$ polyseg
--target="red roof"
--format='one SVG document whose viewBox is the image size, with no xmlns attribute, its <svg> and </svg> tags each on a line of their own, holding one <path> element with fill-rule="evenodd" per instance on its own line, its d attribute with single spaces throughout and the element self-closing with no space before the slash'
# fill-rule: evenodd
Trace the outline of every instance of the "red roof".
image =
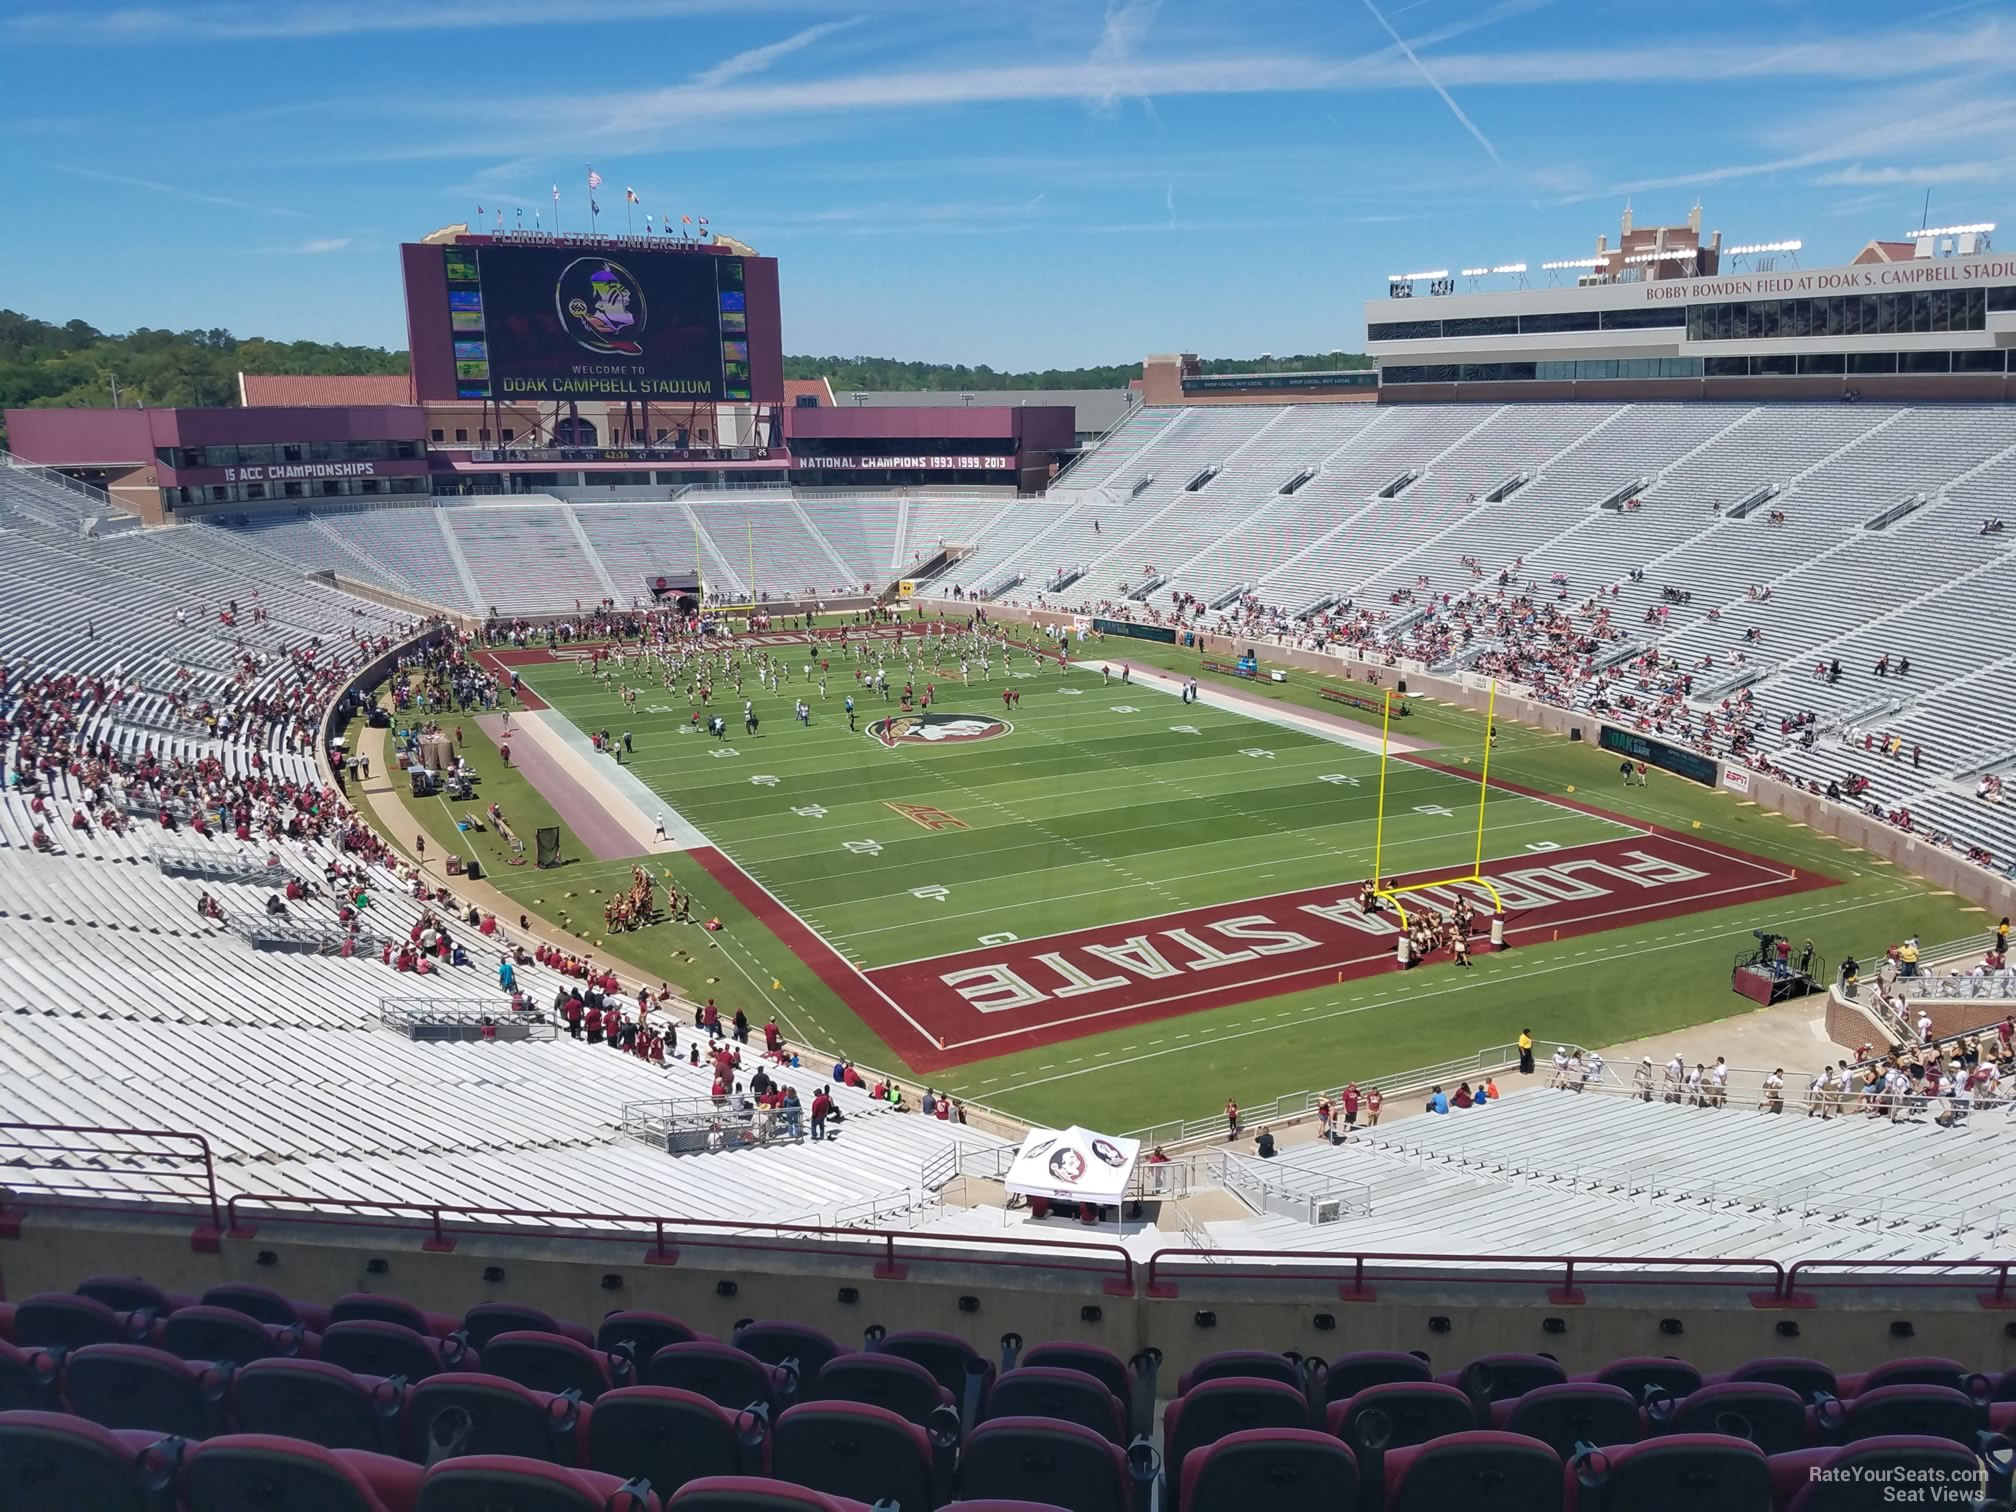
<svg viewBox="0 0 2016 1512">
<path fill-rule="evenodd" d="M 239 373 L 242 404 L 249 407 L 331 406 L 335 407 L 407 405 L 412 403 L 410 380 L 406 375 L 285 375 Z"/>
<path fill-rule="evenodd" d="M 820 407 L 832 407 L 836 404 L 828 381 L 824 377 L 810 380 L 784 380 L 785 402 L 786 406 L 795 406 L 801 395 L 811 395 Z"/>
</svg>

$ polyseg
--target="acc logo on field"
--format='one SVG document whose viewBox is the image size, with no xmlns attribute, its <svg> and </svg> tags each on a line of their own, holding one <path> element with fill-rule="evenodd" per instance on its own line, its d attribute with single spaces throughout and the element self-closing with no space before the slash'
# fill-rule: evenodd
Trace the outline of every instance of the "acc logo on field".
<svg viewBox="0 0 2016 1512">
<path fill-rule="evenodd" d="M 883 741 L 936 744 L 981 741 L 1004 735 L 1012 728 L 1007 722 L 985 716 L 934 712 L 895 716 L 876 721 L 868 727 L 868 735 Z"/>
</svg>

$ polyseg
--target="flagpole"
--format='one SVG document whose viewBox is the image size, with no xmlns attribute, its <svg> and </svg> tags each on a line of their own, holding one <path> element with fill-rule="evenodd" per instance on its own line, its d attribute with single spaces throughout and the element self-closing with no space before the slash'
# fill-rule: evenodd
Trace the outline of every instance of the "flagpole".
<svg viewBox="0 0 2016 1512">
<path fill-rule="evenodd" d="M 595 234 L 598 228 L 598 219 L 597 208 L 594 191 L 592 163 L 584 163 L 587 173 L 587 188 L 590 205 L 591 217 L 591 236 Z"/>
</svg>

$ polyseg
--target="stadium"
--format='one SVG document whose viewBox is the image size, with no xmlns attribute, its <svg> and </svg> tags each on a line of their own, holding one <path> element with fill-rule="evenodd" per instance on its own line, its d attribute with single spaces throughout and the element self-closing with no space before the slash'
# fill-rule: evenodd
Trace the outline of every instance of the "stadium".
<svg viewBox="0 0 2016 1512">
<path fill-rule="evenodd" d="M 1081 1512 L 1352 1507 L 1863 1508 L 1906 1482 L 1959 1505 L 2007 1505 L 2016 1402 L 2009 1223 L 2016 827 L 2001 801 L 2016 729 L 2000 706 L 2016 603 L 2002 513 L 2016 497 L 2016 268 L 1981 225 L 1930 229 L 1823 271 L 1626 215 L 1622 236 L 1535 289 L 1522 265 L 1396 276 L 1365 312 L 1375 370 L 1226 376 L 1157 356 L 1124 396 L 870 404 L 782 374 L 789 271 L 740 242 L 446 230 L 400 248 L 413 371 L 402 379 L 243 378 L 237 409 L 11 409 L 0 489 L 0 896 L 7 1110 L 0 1132 L 0 1507 L 1052 1507 Z"/>
</svg>

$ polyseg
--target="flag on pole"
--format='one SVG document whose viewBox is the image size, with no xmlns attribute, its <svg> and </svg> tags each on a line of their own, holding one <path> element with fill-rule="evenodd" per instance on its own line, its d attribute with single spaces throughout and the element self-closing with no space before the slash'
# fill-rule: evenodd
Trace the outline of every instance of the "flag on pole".
<svg viewBox="0 0 2016 1512">
<path fill-rule="evenodd" d="M 600 175 L 590 167 L 587 177 L 587 185 L 591 190 L 600 188 L 604 181 Z"/>
<path fill-rule="evenodd" d="M 682 214 L 681 219 L 683 224 L 693 224 L 693 217 Z"/>
<path fill-rule="evenodd" d="M 591 197 L 591 215 L 599 215 L 599 204 Z"/>
<path fill-rule="evenodd" d="M 698 225 L 704 227 L 708 225 L 709 221 L 707 217 L 703 216 L 698 218 Z"/>
<path fill-rule="evenodd" d="M 556 204 L 561 196 L 556 182 L 552 187 L 552 199 Z"/>
<path fill-rule="evenodd" d="M 641 201 L 635 192 L 633 188 L 626 187 L 625 191 L 627 202 L 633 205 L 641 204 Z"/>
<path fill-rule="evenodd" d="M 478 220 L 481 220 L 485 213 L 483 207 L 479 204 L 476 211 Z"/>
</svg>

